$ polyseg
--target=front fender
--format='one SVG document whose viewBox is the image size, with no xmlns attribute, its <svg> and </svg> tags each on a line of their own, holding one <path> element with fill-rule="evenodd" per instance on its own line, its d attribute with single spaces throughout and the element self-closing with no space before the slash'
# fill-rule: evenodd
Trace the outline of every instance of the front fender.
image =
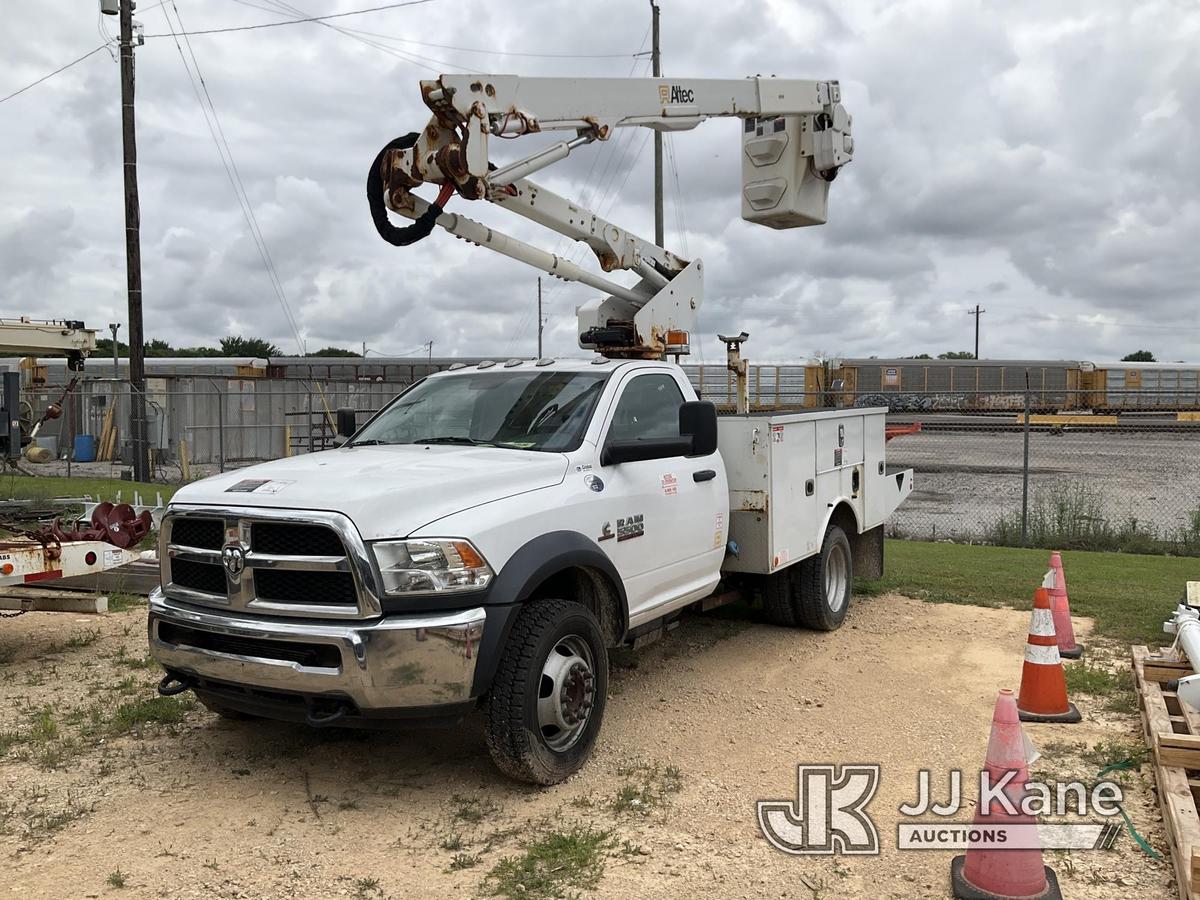
<svg viewBox="0 0 1200 900">
<path fill-rule="evenodd" d="M 562 530 L 539 535 L 526 543 L 511 556 L 488 589 L 485 603 L 487 621 L 479 648 L 472 696 L 480 696 L 487 691 L 495 674 L 512 626 L 524 600 L 545 580 L 564 570 L 577 567 L 585 567 L 604 573 L 617 592 L 620 620 L 619 629 L 623 635 L 628 627 L 628 604 L 624 585 L 615 567 L 594 540 L 578 532 Z"/>
</svg>

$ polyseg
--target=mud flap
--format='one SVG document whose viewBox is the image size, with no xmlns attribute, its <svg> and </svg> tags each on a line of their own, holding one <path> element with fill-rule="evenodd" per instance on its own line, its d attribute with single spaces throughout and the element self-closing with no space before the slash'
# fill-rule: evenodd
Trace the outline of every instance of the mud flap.
<svg viewBox="0 0 1200 900">
<path fill-rule="evenodd" d="M 851 549 L 854 577 L 872 579 L 882 578 L 884 573 L 884 527 L 882 524 L 858 535 L 849 535 Z"/>
</svg>

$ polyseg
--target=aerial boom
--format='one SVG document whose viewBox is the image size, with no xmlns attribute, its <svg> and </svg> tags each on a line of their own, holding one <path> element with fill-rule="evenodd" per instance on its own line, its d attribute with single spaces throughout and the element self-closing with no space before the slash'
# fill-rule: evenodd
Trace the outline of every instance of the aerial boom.
<svg viewBox="0 0 1200 900">
<path fill-rule="evenodd" d="M 66 355 L 73 369 L 81 369 L 83 360 L 95 349 L 95 331 L 86 328 L 82 322 L 65 320 L 45 321 L 22 317 L 18 319 L 0 319 L 0 353 L 24 356 Z"/>
<path fill-rule="evenodd" d="M 422 131 L 394 141 L 378 155 L 367 183 L 377 230 L 390 242 L 401 245 L 423 238 L 434 226 L 568 281 L 579 281 L 605 293 L 579 308 L 580 345 L 609 355 L 655 357 L 686 352 L 702 300 L 704 268 L 700 260 L 689 261 L 528 180 L 528 176 L 563 159 L 581 146 L 610 139 L 618 127 L 647 127 L 664 131 L 685 131 L 712 117 L 735 117 L 744 120 L 742 140 L 742 216 L 751 222 L 781 229 L 825 222 L 828 185 L 853 155 L 850 118 L 841 105 L 839 82 L 767 78 L 725 79 L 573 79 L 464 74 L 421 82 L 422 97 L 434 115 Z M 442 211 L 452 193 L 468 200 L 486 200 L 590 247 L 604 273 L 627 269 L 640 277 L 629 287 L 459 214 Z M 491 141 L 557 130 L 574 131 L 575 135 L 510 163 L 491 160 Z M 438 202 L 430 204 L 412 192 L 425 182 L 441 185 Z M 399 230 L 386 221 L 384 207 L 418 221 L 414 226 Z"/>
</svg>

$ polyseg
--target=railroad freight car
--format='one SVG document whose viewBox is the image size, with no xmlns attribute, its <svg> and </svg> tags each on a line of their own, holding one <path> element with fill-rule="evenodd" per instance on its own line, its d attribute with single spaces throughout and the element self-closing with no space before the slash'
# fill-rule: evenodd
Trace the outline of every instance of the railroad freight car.
<svg viewBox="0 0 1200 900">
<path fill-rule="evenodd" d="M 846 359 L 834 375 L 841 380 L 839 404 L 859 406 L 886 406 L 895 411 L 1006 411 L 1023 409 L 1025 392 L 1029 391 L 1031 408 L 1041 411 L 1078 410 L 1088 405 L 1089 378 L 1095 368 L 1090 362 L 1065 360 L 986 360 L 868 359 Z"/>
<path fill-rule="evenodd" d="M 1097 411 L 1184 411 L 1200 409 L 1200 366 L 1186 364 L 1118 362 L 1098 364 L 1090 377 L 1089 405 Z"/>
</svg>

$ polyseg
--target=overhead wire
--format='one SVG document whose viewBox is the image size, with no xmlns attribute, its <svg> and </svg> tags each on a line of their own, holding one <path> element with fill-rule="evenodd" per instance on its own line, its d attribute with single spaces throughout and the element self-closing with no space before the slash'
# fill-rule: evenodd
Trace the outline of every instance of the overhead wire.
<svg viewBox="0 0 1200 900">
<path fill-rule="evenodd" d="M 180 27 L 179 35 L 183 37 L 191 62 L 191 66 L 177 37 L 175 43 L 205 121 L 256 248 L 262 261 L 273 290 L 301 355 L 305 354 L 304 342 L 297 322 L 291 310 L 282 281 L 279 276 L 231 150 L 194 51 L 188 39 L 176 4 L 170 0 Z M 174 32 L 174 26 L 165 6 L 163 12 L 168 28 Z"/>
<path fill-rule="evenodd" d="M 608 171 L 606 167 L 595 184 L 588 187 L 602 157 L 608 165 L 614 157 L 619 156 L 617 147 L 624 138 L 627 146 L 632 140 L 634 129 L 630 128 L 619 133 L 612 143 L 605 142 L 592 156 L 591 164 L 581 183 L 585 187 L 580 197 L 580 206 L 586 209 L 590 208 L 603 180 L 603 173 Z M 556 255 L 568 254 L 571 261 L 578 264 L 588 252 L 587 245 L 559 234 L 550 251 Z M 639 43 L 638 48 L 626 77 L 632 77 L 638 65 L 640 57 L 651 32 L 652 25 L 648 24 Z M 549 299 L 567 283 L 559 279 L 551 278 L 543 292 L 543 312 L 547 308 Z M 509 344 L 520 337 L 528 320 L 529 314 L 527 311 Z M 646 62 L 646 72 L 650 72 L 651 64 Z"/>
<path fill-rule="evenodd" d="M 440 69 L 454 69 L 467 72 L 466 68 L 452 62 L 424 56 L 385 45 L 378 41 L 355 34 L 353 29 L 329 23 L 317 18 L 307 19 L 342 35 L 393 57 L 409 63 L 427 71 L 438 73 Z M 236 0 L 244 5 L 253 6 L 262 10 L 285 14 L 304 15 L 304 10 L 282 0 L 263 0 L 270 4 L 270 9 L 250 3 L 245 0 Z"/>
<path fill-rule="evenodd" d="M 327 14 L 274 22 L 196 30 L 183 32 L 179 36 L 195 36 L 238 32 L 314 22 L 323 22 L 327 20 L 362 15 L 368 13 L 427 4 L 435 0 L 405 0 L 401 2 L 340 13 Z M 173 32 L 143 35 L 147 39 L 155 38 L 176 37 Z"/>
<path fill-rule="evenodd" d="M 596 54 L 584 53 L 546 53 L 464 47 L 425 42 L 409 38 L 405 38 L 359 29 L 346 29 L 359 34 L 400 43 L 432 48 L 484 55 L 548 59 L 626 59 L 637 56 L 629 52 Z"/>
<path fill-rule="evenodd" d="M 623 129 L 606 145 L 607 153 L 597 153 L 584 181 L 586 186 L 603 155 L 605 162 L 595 183 L 580 196 L 580 205 L 584 208 L 594 210 L 597 216 L 606 218 L 634 168 L 651 133 L 650 129 L 646 129 L 642 143 L 614 196 L 612 189 L 621 171 L 621 166 L 617 164 L 633 145 L 639 128 L 629 127 Z M 590 250 L 589 245 L 560 235 L 554 246 L 555 255 L 565 255 L 568 260 L 577 265 L 581 264 Z M 556 296 L 558 291 L 569 283 L 558 279 L 552 279 L 543 294 L 543 309 L 547 304 L 548 298 Z M 527 313 L 523 318 L 512 340 L 520 340 L 531 315 Z M 640 62 L 636 58 L 627 77 L 632 77 Z M 647 60 L 642 78 L 650 73 L 652 64 Z M 649 33 L 648 29 L 641 42 L 643 46 Z"/>
<path fill-rule="evenodd" d="M 0 99 L 0 103 L 6 102 L 24 93 L 34 87 L 67 70 L 105 49 L 110 45 L 106 42 L 79 57 Z"/>
</svg>

